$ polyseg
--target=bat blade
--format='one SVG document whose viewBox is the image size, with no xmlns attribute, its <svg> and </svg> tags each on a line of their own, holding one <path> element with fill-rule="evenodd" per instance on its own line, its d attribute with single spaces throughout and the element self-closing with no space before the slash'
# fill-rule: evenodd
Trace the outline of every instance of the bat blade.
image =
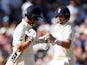
<svg viewBox="0 0 87 65">
<path fill-rule="evenodd" d="M 17 50 L 13 52 L 7 61 L 5 65 L 14 65 L 14 64 L 19 56 L 20 56 L 21 52 L 18 52 Z"/>
</svg>

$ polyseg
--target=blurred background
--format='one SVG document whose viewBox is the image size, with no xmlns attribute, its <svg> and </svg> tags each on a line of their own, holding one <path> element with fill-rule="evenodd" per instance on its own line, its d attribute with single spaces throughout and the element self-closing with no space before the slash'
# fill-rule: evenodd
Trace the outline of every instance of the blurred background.
<svg viewBox="0 0 87 65">
<path fill-rule="evenodd" d="M 50 26 L 53 24 L 56 24 L 54 16 L 55 15 L 55 11 L 58 7 L 63 6 L 63 5 L 68 7 L 70 10 L 71 15 L 70 19 L 70 23 L 71 22 L 75 25 L 73 26 L 74 30 L 74 34 L 75 34 L 73 38 L 74 38 L 73 42 L 74 52 L 73 52 L 75 57 L 74 60 L 74 65 L 87 65 L 87 0 L 0 0 L 0 65 L 4 65 L 10 55 L 11 55 L 12 51 L 12 40 L 13 40 L 12 38 L 14 31 L 16 27 L 21 21 L 21 20 L 24 16 L 24 13 L 27 7 L 33 4 L 39 6 L 42 12 L 43 19 L 39 20 L 37 24 L 34 28 L 37 32 L 37 36 L 39 37 L 45 34 L 50 30 Z M 44 51 L 45 50 L 34 50 L 35 52 L 35 59 L 36 65 L 49 65 L 50 61 L 52 60 L 54 47 L 52 45 L 49 49 Z"/>
</svg>

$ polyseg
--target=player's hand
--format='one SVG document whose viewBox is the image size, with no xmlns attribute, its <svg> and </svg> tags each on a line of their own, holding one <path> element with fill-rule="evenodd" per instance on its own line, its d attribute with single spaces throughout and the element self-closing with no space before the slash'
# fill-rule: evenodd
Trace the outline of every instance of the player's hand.
<svg viewBox="0 0 87 65">
<path fill-rule="evenodd" d="M 39 39 L 47 40 L 49 37 L 49 33 L 46 33 L 45 35 L 38 38 Z"/>
<path fill-rule="evenodd" d="M 51 33 L 49 36 L 50 43 L 51 42 L 53 45 L 55 41 L 57 39 L 53 37 Z"/>
<path fill-rule="evenodd" d="M 39 37 L 37 41 L 39 42 L 37 43 L 48 43 L 49 35 L 49 33 L 47 33 L 43 36 Z"/>
<path fill-rule="evenodd" d="M 25 33 L 28 37 L 29 40 L 34 40 L 32 39 L 36 38 L 36 31 L 33 29 L 28 30 L 30 31 L 25 31 Z"/>
</svg>

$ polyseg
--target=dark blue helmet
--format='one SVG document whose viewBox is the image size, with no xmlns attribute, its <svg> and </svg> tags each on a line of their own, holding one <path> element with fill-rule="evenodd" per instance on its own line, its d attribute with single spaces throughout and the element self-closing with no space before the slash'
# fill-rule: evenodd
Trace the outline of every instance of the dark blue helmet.
<svg viewBox="0 0 87 65">
<path fill-rule="evenodd" d="M 70 12 L 68 8 L 64 6 L 63 6 L 59 8 L 58 8 L 55 13 L 55 17 L 57 17 L 63 15 L 65 17 L 67 17 L 65 18 L 69 20 L 70 16 Z"/>
<path fill-rule="evenodd" d="M 29 19 L 32 20 L 32 19 L 36 20 L 41 17 L 41 12 L 39 7 L 32 5 L 28 7 L 25 12 L 25 16 Z"/>
</svg>

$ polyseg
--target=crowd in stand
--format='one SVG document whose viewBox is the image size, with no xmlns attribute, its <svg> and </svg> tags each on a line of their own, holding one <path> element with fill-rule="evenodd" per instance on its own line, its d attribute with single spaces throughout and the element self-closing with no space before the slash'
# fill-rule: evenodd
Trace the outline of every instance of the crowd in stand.
<svg viewBox="0 0 87 65">
<path fill-rule="evenodd" d="M 12 40 L 13 40 L 12 38 L 14 31 L 16 27 L 21 21 L 22 17 L 24 17 L 24 13 L 27 7 L 28 7 L 33 4 L 34 5 L 35 5 L 39 6 L 42 12 L 43 19 L 40 19 L 37 23 L 37 25 L 33 28 L 37 31 L 37 35 L 38 37 L 42 36 L 48 32 L 49 32 L 50 28 L 50 27 L 52 24 L 56 24 L 56 19 L 54 18 L 55 12 L 56 9 L 61 6 L 67 6 L 69 9 L 71 14 L 70 21 L 71 22 L 75 25 L 73 25 L 74 31 L 74 35 L 73 39 L 74 38 L 73 42 L 74 52 L 73 52 L 75 57 L 74 58 L 74 64 L 77 65 L 87 65 L 87 0 L 0 0 L 0 65 L 4 65 L 10 55 L 11 55 L 12 51 Z M 39 51 L 34 50 L 35 52 L 35 57 L 36 65 L 49 65 L 50 61 L 52 60 L 54 47 L 51 44 L 51 47 L 47 50 L 37 50 Z"/>
</svg>

